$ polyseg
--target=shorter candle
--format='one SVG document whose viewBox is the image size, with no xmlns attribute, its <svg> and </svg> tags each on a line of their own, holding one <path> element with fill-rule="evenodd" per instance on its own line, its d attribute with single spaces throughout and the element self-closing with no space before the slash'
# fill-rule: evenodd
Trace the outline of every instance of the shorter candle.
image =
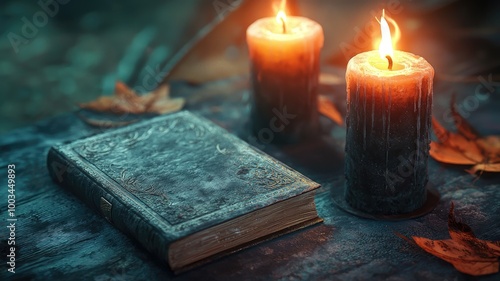
<svg viewBox="0 0 500 281">
<path fill-rule="evenodd" d="M 319 131 L 317 104 L 317 92 L 318 88 L 320 51 L 324 40 L 322 27 L 318 23 L 303 17 L 288 17 L 281 11 L 276 18 L 272 17 L 260 19 L 253 23 L 247 30 L 247 40 L 251 62 L 252 101 L 251 116 L 252 129 L 262 143 L 277 142 L 295 142 L 313 135 Z"/>
<path fill-rule="evenodd" d="M 427 193 L 426 186 L 428 181 L 427 164 L 429 152 L 434 70 L 425 59 L 410 53 L 388 49 L 384 50 L 384 45 L 391 44 L 384 35 L 384 25 L 382 25 L 383 36 L 380 50 L 358 54 L 349 61 L 346 74 L 347 88 L 347 124 L 345 171 L 346 175 L 346 201 L 353 207 L 367 213 L 389 215 L 409 213 L 418 209 L 425 203 Z M 387 24 L 382 16 L 381 23 Z"/>
</svg>

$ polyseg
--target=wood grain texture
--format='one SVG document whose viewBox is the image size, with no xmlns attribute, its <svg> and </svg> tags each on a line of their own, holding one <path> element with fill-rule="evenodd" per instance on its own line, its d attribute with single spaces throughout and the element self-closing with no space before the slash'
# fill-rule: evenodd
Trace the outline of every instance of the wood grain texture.
<svg viewBox="0 0 500 281">
<path fill-rule="evenodd" d="M 0 273 L 1 281 L 6 276 L 16 280 L 213 280 L 255 279 L 259 280 L 280 279 L 305 280 L 317 279 L 336 280 L 385 280 L 389 278 L 400 280 L 466 280 L 466 276 L 458 272 L 450 265 L 408 244 L 392 232 L 438 239 L 447 236 L 447 215 L 451 200 L 455 202 L 457 216 L 470 225 L 480 239 L 500 240 L 500 175 L 484 174 L 477 180 L 465 172 L 462 167 L 443 165 L 429 161 L 429 179 L 442 195 L 441 203 L 433 212 L 421 218 L 400 222 L 386 222 L 365 220 L 346 214 L 333 205 L 329 190 L 340 187 L 343 176 L 343 154 L 345 138 L 345 128 L 338 127 L 326 119 L 322 119 L 323 134 L 321 138 L 301 145 L 277 147 L 256 142 L 248 134 L 248 77 L 236 77 L 199 86 L 177 83 L 172 85 L 173 97 L 181 96 L 187 99 L 187 108 L 210 119 L 312 179 L 322 184 L 316 196 L 317 209 L 325 223 L 256 246 L 175 277 L 162 262 L 156 259 L 138 244 L 125 236 L 73 196 L 52 182 L 47 172 L 45 160 L 49 147 L 57 143 L 95 134 L 101 130 L 86 126 L 72 113 L 49 119 L 4 135 L 0 139 L 0 172 L 5 176 L 7 164 L 16 163 L 17 186 L 16 190 L 18 223 L 17 236 L 19 253 L 16 274 L 8 275 L 4 267 Z M 488 103 L 481 103 L 479 109 L 471 114 L 469 120 L 484 134 L 495 134 L 500 129 L 495 121 L 499 118 L 500 97 L 491 94 Z M 436 85 L 434 115 L 441 120 L 451 96 L 442 91 L 447 85 Z M 323 89 L 321 94 L 330 95 L 335 101 L 345 99 L 345 84 Z M 457 103 L 472 94 L 476 85 L 462 86 L 457 96 Z M 0 194 L 0 209 L 6 210 L 6 186 Z M 3 258 L 6 244 L 3 231 L 0 241 Z M 497 275 L 484 276 L 481 280 L 497 280 Z M 339 102 L 341 111 L 345 112 L 344 104 Z M 0 219 L 5 225 L 5 212 Z"/>
</svg>

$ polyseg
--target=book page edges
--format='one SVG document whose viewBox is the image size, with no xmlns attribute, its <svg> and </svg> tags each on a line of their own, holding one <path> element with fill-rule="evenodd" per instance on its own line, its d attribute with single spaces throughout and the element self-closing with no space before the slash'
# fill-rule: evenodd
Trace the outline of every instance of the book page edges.
<svg viewBox="0 0 500 281">
<path fill-rule="evenodd" d="M 206 260 L 211 260 L 213 256 L 217 256 L 236 251 L 245 247 L 244 245 L 252 245 L 292 231 L 322 221 L 318 216 L 314 200 L 315 190 L 287 199 L 243 215 L 215 226 L 182 238 L 170 244 L 168 252 L 169 254 L 168 260 L 171 267 L 174 271 L 184 271 L 179 268 L 190 267 L 190 264 L 198 264 Z"/>
<path fill-rule="evenodd" d="M 317 217 L 316 218 L 309 220 L 299 224 L 295 225 L 265 236 L 259 238 L 219 253 L 207 258 L 198 261 L 188 265 L 177 268 L 171 268 L 175 274 L 180 274 L 187 271 L 200 266 L 211 262 L 228 255 L 232 254 L 259 244 L 290 233 L 312 226 L 319 223 L 323 222 L 323 218 Z"/>
</svg>

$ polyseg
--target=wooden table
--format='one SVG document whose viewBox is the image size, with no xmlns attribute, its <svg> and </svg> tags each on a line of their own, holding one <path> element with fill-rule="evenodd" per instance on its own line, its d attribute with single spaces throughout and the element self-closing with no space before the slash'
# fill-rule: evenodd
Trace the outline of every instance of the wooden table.
<svg viewBox="0 0 500 281">
<path fill-rule="evenodd" d="M 75 139 L 98 133 L 102 130 L 86 125 L 72 112 L 2 135 L 0 139 L 0 167 L 4 178 L 0 204 L 2 211 L 2 262 L 1 281 L 5 276 L 18 280 L 34 279 L 43 280 L 241 280 L 249 279 L 266 280 L 276 279 L 295 280 L 464 280 L 470 278 L 456 271 L 451 265 L 409 244 L 393 233 L 398 232 L 408 236 L 414 235 L 440 239 L 447 239 L 447 216 L 451 201 L 455 202 L 457 215 L 472 227 L 481 239 L 500 240 L 500 175 L 484 174 L 478 180 L 464 171 L 464 167 L 443 165 L 431 160 L 429 164 L 430 181 L 441 193 L 440 203 L 431 213 L 421 218 L 398 222 L 387 222 L 362 219 L 343 212 L 332 203 L 331 191 L 342 187 L 344 154 L 345 128 L 337 126 L 327 119 L 322 119 L 323 136 L 314 141 L 298 145 L 281 147 L 257 144 L 259 148 L 322 184 L 316 198 L 316 205 L 324 223 L 269 241 L 226 257 L 175 277 L 164 263 L 155 259 L 137 243 L 124 235 L 70 194 L 52 182 L 48 175 L 45 161 L 49 147 L 57 143 Z M 250 143 L 247 120 L 249 95 L 247 77 L 236 77 L 199 86 L 178 83 L 172 83 L 173 96 L 185 96 L 188 100 L 187 109 L 207 117 Z M 8 273 L 5 266 L 7 245 L 5 227 L 7 223 L 7 172 L 7 164 L 16 164 L 16 242 L 17 250 L 15 274 Z M 470 113 L 469 121 L 475 124 L 483 134 L 500 134 L 499 117 L 500 96 L 491 94 L 486 102 L 481 101 L 478 108 Z M 441 120 L 445 109 L 449 106 L 450 95 L 444 94 L 443 85 L 435 85 L 434 115 Z M 330 96 L 345 112 L 345 84 L 322 86 L 322 94 Z M 459 103 L 472 95 L 479 82 L 464 85 L 456 95 Z M 486 280 L 498 280 L 499 274 L 480 278 Z"/>
</svg>

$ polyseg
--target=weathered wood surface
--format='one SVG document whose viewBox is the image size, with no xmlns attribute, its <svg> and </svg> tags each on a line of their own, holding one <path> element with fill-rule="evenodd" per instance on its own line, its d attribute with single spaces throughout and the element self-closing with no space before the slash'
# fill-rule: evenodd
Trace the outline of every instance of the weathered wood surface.
<svg viewBox="0 0 500 281">
<path fill-rule="evenodd" d="M 48 175 L 45 163 L 47 151 L 53 144 L 98 133 L 101 129 L 91 128 L 80 121 L 73 112 L 37 123 L 28 127 L 9 132 L 0 138 L 0 166 L 4 179 L 0 195 L 1 225 L 2 270 L 0 280 L 30 280 L 217 280 L 272 279 L 305 280 L 317 279 L 340 280 L 465 280 L 470 278 L 458 272 L 451 265 L 412 246 L 395 235 L 394 231 L 407 235 L 415 235 L 443 239 L 448 237 L 446 221 L 450 202 L 455 201 L 457 215 L 470 225 L 481 239 L 500 240 L 500 175 L 484 174 L 478 180 L 464 172 L 464 168 L 439 164 L 431 159 L 429 168 L 430 180 L 442 195 L 440 203 L 433 212 L 421 218 L 399 222 L 386 222 L 361 219 L 345 213 L 333 205 L 330 195 L 331 189 L 342 188 L 345 129 L 334 125 L 326 119 L 322 119 L 323 135 L 315 141 L 298 145 L 281 147 L 255 144 L 268 153 L 322 184 L 316 199 L 317 208 L 324 223 L 253 247 L 175 277 L 163 263 L 155 259 L 138 244 L 121 233 L 69 193 L 52 182 Z M 248 135 L 248 77 L 237 77 L 200 86 L 173 84 L 173 96 L 185 96 L 188 100 L 187 108 L 208 118 L 247 141 L 254 143 Z M 16 213 L 18 220 L 16 224 L 17 257 L 15 274 L 8 273 L 5 268 L 7 203 L 6 168 L 8 164 L 16 164 Z M 479 103 L 478 109 L 470 112 L 470 120 L 483 134 L 500 134 L 499 117 L 500 96 L 491 94 L 487 101 Z M 441 120 L 451 98 L 440 85 L 436 85 L 434 114 Z M 322 88 L 323 93 L 331 96 L 344 110 L 345 84 Z M 463 85 L 457 94 L 459 102 L 472 95 L 479 82 Z M 485 280 L 498 280 L 499 274 L 481 278 Z"/>
</svg>

